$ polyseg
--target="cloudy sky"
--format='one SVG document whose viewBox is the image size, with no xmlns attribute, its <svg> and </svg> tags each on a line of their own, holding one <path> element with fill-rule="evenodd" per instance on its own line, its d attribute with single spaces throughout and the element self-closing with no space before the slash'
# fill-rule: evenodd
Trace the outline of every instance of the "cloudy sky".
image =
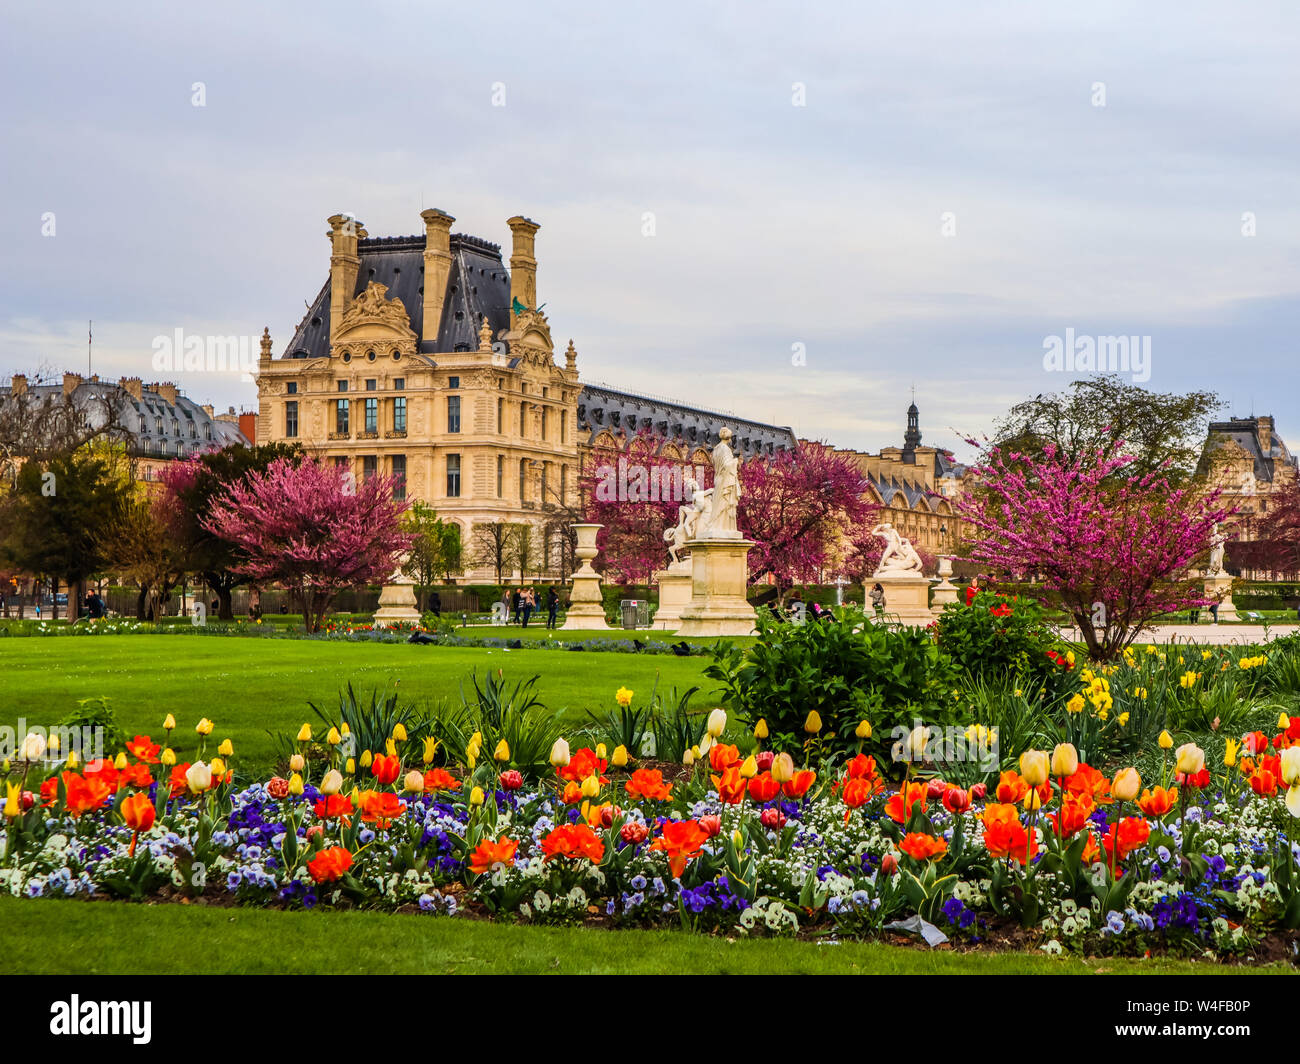
<svg viewBox="0 0 1300 1064">
<path fill-rule="evenodd" d="M 800 435 L 868 449 L 899 442 L 913 386 L 927 444 L 983 431 L 1015 400 L 1066 386 L 1072 374 L 1043 369 L 1048 337 L 1121 335 L 1150 338 L 1149 389 L 1217 391 L 1231 414 L 1274 413 L 1281 434 L 1299 447 L 1300 83 L 1294 3 L 1104 3 L 655 3 L 584 4 L 300 3 L 143 4 L 115 3 L 7 5 L 0 17 L 0 76 L 6 115 L 0 130 L 0 374 L 86 367 L 86 320 L 94 319 L 96 373 L 152 377 L 152 340 L 173 333 L 257 336 L 269 325 L 278 355 L 328 273 L 327 215 L 351 211 L 375 236 L 421 232 L 420 209 L 439 206 L 457 217 L 456 229 L 509 245 L 506 218 L 520 212 L 540 222 L 538 290 L 559 343 L 574 338 L 584 377 L 792 425 Z M 177 380 L 195 400 L 251 408 L 255 389 L 233 374 L 193 373 Z"/>
</svg>

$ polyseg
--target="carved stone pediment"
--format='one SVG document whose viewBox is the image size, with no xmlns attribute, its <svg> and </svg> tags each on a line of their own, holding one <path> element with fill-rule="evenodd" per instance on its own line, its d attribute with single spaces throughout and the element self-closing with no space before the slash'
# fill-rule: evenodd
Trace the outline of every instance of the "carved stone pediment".
<svg viewBox="0 0 1300 1064">
<path fill-rule="evenodd" d="M 340 323 L 338 335 L 342 337 L 350 331 L 366 325 L 379 325 L 391 330 L 404 338 L 414 338 L 406 309 L 399 299 L 388 299 L 386 285 L 372 281 L 362 293 L 347 308 Z"/>
<path fill-rule="evenodd" d="M 549 363 L 554 347 L 547 318 L 540 310 L 526 309 L 517 314 L 514 328 L 504 337 L 510 342 L 512 352 L 528 355 L 539 352 L 544 353 Z M 529 349 L 524 352 L 519 349 Z"/>
</svg>

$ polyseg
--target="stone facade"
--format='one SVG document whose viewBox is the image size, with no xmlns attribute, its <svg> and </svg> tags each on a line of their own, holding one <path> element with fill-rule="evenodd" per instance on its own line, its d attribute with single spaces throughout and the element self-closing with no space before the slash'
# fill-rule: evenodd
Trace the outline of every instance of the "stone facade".
<svg viewBox="0 0 1300 1064">
<path fill-rule="evenodd" d="M 1267 516 L 1274 496 L 1290 489 L 1297 483 L 1298 461 L 1275 430 L 1273 416 L 1257 416 L 1210 423 L 1199 469 L 1210 487 L 1222 489 L 1222 505 L 1238 509 L 1238 514 L 1228 523 L 1227 530 L 1231 538 L 1244 542 L 1256 540 L 1260 524 Z"/>
</svg>

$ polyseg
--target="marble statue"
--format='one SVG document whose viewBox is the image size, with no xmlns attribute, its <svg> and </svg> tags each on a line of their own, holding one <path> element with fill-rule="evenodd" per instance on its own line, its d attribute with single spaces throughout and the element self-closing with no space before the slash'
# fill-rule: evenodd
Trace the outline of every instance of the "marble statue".
<svg viewBox="0 0 1300 1064">
<path fill-rule="evenodd" d="M 739 459 L 728 444 L 733 434 L 729 428 L 723 427 L 719 433 L 719 441 L 712 451 L 714 481 L 711 493 L 709 511 L 702 527 L 697 530 L 697 539 L 743 539 L 737 525 L 737 512 L 740 490 L 738 475 Z"/>
<path fill-rule="evenodd" d="M 710 506 L 713 489 L 701 489 L 695 479 L 687 474 L 683 483 L 690 501 L 678 507 L 678 525 L 664 531 L 663 536 L 665 542 L 669 544 L 669 553 L 674 567 L 680 567 L 684 562 L 677 554 L 689 540 L 696 538 L 701 518 Z"/>
<path fill-rule="evenodd" d="M 1224 564 L 1227 536 L 1220 531 L 1219 523 L 1216 522 L 1210 539 L 1211 547 L 1209 566 L 1206 575 L 1214 576 L 1224 574 Z"/>
<path fill-rule="evenodd" d="M 914 573 L 919 575 L 922 571 L 922 560 L 908 538 L 904 537 L 887 521 L 876 525 L 872 530 L 872 534 L 885 540 L 885 546 L 875 572 L 874 576 Z"/>
</svg>

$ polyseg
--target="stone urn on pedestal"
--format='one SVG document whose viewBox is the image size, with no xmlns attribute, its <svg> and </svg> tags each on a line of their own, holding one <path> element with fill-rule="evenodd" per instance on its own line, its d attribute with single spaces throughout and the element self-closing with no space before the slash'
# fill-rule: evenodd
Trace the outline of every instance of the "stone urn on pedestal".
<svg viewBox="0 0 1300 1064">
<path fill-rule="evenodd" d="M 941 580 L 933 587 L 932 604 L 932 610 L 937 615 L 942 613 L 945 605 L 959 601 L 958 588 L 952 583 L 950 578 L 953 574 L 952 556 L 940 556 L 938 560 L 938 574 Z"/>
<path fill-rule="evenodd" d="M 414 590 L 414 580 L 403 573 L 400 565 L 389 578 L 381 590 L 377 611 L 373 616 L 373 628 L 383 628 L 403 624 L 417 625 L 421 618 Z"/>
<path fill-rule="evenodd" d="M 563 630 L 608 630 L 601 591 L 601 577 L 592 567 L 591 562 L 599 553 L 595 541 L 602 524 L 573 524 L 577 538 L 576 554 L 582 565 L 573 573 L 569 605 L 567 609 L 565 623 L 561 626 Z"/>
</svg>

